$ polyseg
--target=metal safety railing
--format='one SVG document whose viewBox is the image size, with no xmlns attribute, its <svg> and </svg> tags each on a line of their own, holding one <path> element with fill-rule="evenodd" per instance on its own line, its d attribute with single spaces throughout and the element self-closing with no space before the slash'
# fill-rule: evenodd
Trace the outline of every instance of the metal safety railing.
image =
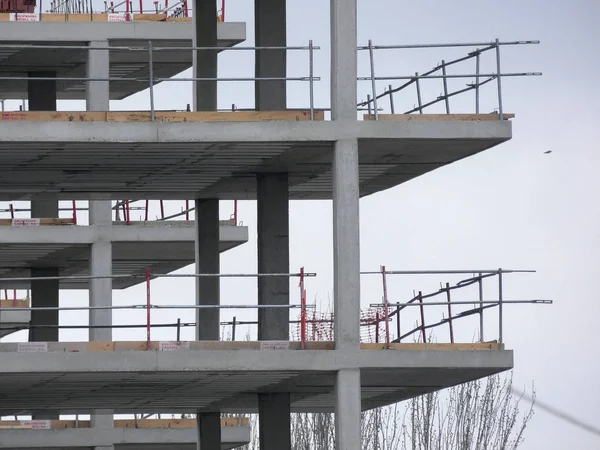
<svg viewBox="0 0 600 450">
<path fill-rule="evenodd" d="M 385 340 L 388 345 L 393 342 L 400 342 L 404 339 L 418 333 L 422 342 L 428 343 L 427 330 L 448 324 L 450 343 L 454 343 L 454 325 L 455 321 L 475 315 L 479 315 L 479 341 L 484 343 L 484 311 L 493 308 L 498 308 L 498 342 L 502 344 L 504 340 L 504 306 L 514 304 L 552 304 L 552 300 L 535 299 L 527 300 L 504 299 L 504 276 L 508 274 L 527 273 L 536 273 L 532 270 L 508 270 L 502 269 L 490 270 L 404 271 L 388 271 L 383 265 L 379 272 L 362 272 L 363 275 L 378 275 L 382 276 L 383 296 L 383 303 L 371 304 L 370 307 L 382 308 L 382 320 L 385 324 Z M 389 275 L 471 275 L 471 277 L 461 280 L 452 286 L 449 282 L 441 284 L 439 289 L 430 293 L 414 292 L 413 297 L 404 302 L 393 302 L 389 300 L 387 285 Z M 410 307 L 419 307 L 419 319 L 417 325 L 407 331 L 402 332 L 401 323 L 401 312 Z M 447 307 L 447 317 L 443 317 L 438 321 L 427 324 L 425 318 L 425 307 Z M 493 299 L 484 298 L 484 281 L 493 278 L 497 279 L 497 298 Z M 465 295 L 464 291 L 470 286 L 477 286 L 477 296 L 475 300 L 456 299 L 452 298 L 454 292 L 460 291 L 460 295 Z M 390 323 L 394 316 L 396 324 L 396 338 L 391 340 Z M 468 309 L 453 313 L 453 307 L 462 309 L 466 306 L 473 306 Z M 438 301 L 426 301 L 437 297 L 443 297 Z"/>
<path fill-rule="evenodd" d="M 539 44 L 538 40 L 522 41 L 513 41 L 503 42 L 497 39 L 492 42 L 432 44 L 396 45 L 374 45 L 370 39 L 368 45 L 359 47 L 358 51 L 368 51 L 370 72 L 369 76 L 358 77 L 358 81 L 371 83 L 371 93 L 367 96 L 367 100 L 358 103 L 359 108 L 366 106 L 373 111 L 375 120 L 379 119 L 380 106 L 379 101 L 388 96 L 390 112 L 395 115 L 394 95 L 414 84 L 417 102 L 417 106 L 408 109 L 402 114 L 410 114 L 416 112 L 423 114 L 424 109 L 444 101 L 446 114 L 450 114 L 450 98 L 471 91 L 475 91 L 475 113 L 479 115 L 480 105 L 480 88 L 496 79 L 497 88 L 497 108 L 499 120 L 504 120 L 504 111 L 502 91 L 502 78 L 517 77 L 540 76 L 541 72 L 501 72 L 501 47 L 507 46 Z M 414 74 L 398 76 L 376 76 L 375 51 L 418 49 L 442 49 L 458 47 L 477 47 L 465 56 L 449 61 L 443 60 L 432 69 L 424 73 L 415 72 Z M 443 94 L 431 101 L 423 102 L 421 80 L 442 80 Z M 476 60 L 474 73 L 451 74 L 447 73 L 447 68 L 454 65 L 472 59 Z M 480 72 L 481 60 L 481 55 L 493 50 L 495 58 L 495 71 L 490 73 Z M 448 86 L 448 80 L 470 78 L 475 79 L 464 88 L 451 92 Z M 377 86 L 379 81 L 406 81 L 401 85 L 395 88 L 391 83 L 386 87 L 383 93 L 378 93 Z"/>
<path fill-rule="evenodd" d="M 306 316 L 306 310 L 317 306 L 306 303 L 306 292 L 304 291 L 305 279 L 311 277 L 316 277 L 316 273 L 306 272 L 302 267 L 298 273 L 256 273 L 252 274 L 236 273 L 215 274 L 201 273 L 188 274 L 160 273 L 153 273 L 148 268 L 144 273 L 134 274 L 95 276 L 57 276 L 0 278 L 3 283 L 13 283 L 26 281 L 61 280 L 71 280 L 88 281 L 102 279 L 140 279 L 145 282 L 146 292 L 146 304 L 97 306 L 67 306 L 19 307 L 15 301 L 10 308 L 3 308 L 0 302 L 0 320 L 4 311 L 9 312 L 22 311 L 56 311 L 141 310 L 146 310 L 146 324 L 140 324 L 68 325 L 53 324 L 49 325 L 32 324 L 3 328 L 4 331 L 18 331 L 24 329 L 46 328 L 59 329 L 93 329 L 146 328 L 147 349 L 150 349 L 152 328 L 176 328 L 177 341 L 180 341 L 182 327 L 195 326 L 195 323 L 183 322 L 179 319 L 174 323 L 153 324 L 151 320 L 151 310 L 169 310 L 252 309 L 262 310 L 267 309 L 300 309 L 302 315 Z M 257 278 L 299 278 L 302 292 L 299 304 L 278 305 L 252 304 L 161 304 L 153 303 L 151 297 L 151 280 L 160 278 Z M 301 348 L 304 348 L 305 338 L 301 342 Z"/>
<path fill-rule="evenodd" d="M 137 219 L 132 216 L 132 212 L 141 212 L 142 216 L 138 220 L 146 222 L 154 220 L 150 216 L 150 206 L 154 201 L 147 200 L 143 201 L 133 200 L 117 200 L 112 208 L 114 212 L 113 220 L 117 222 L 125 222 L 128 226 Z M 187 221 L 191 221 L 191 215 L 195 210 L 189 200 L 185 200 L 185 206 L 179 212 L 167 215 L 165 212 L 165 201 L 158 199 L 159 213 L 155 218 L 154 221 L 166 221 L 182 217 Z M 22 225 L 18 220 L 31 218 L 31 207 L 16 206 L 10 202 L 7 207 L 0 206 L 0 219 L 3 213 L 13 220 L 13 224 Z M 77 201 L 71 200 L 71 207 L 58 206 L 59 213 L 65 211 L 71 213 L 72 223 L 75 225 L 79 224 L 78 217 L 78 213 L 89 211 L 89 207 L 78 205 Z M 233 210 L 228 219 L 236 226 L 244 224 L 239 220 L 238 209 L 238 200 L 233 200 Z M 138 202 L 144 202 L 142 206 L 138 205 Z M 176 201 L 169 200 L 170 204 Z"/>
<path fill-rule="evenodd" d="M 314 75 L 314 52 L 322 49 L 318 46 L 314 46 L 312 40 L 305 46 L 293 46 L 279 47 L 275 46 L 247 47 L 233 46 L 235 47 L 155 46 L 152 41 L 148 41 L 147 45 L 129 46 L 119 46 L 95 47 L 72 45 L 0 44 L 0 50 L 7 49 L 57 49 L 79 51 L 83 50 L 104 52 L 117 51 L 126 51 L 147 53 L 148 77 L 125 76 L 121 77 L 35 77 L 35 81 L 53 81 L 66 83 L 71 82 L 106 82 L 110 83 L 121 82 L 131 82 L 144 84 L 149 90 L 151 120 L 156 121 L 156 112 L 154 90 L 155 84 L 163 82 L 256 82 L 279 81 L 308 83 L 309 91 L 309 101 L 310 119 L 314 120 L 315 115 L 314 86 L 321 78 Z M 155 77 L 154 72 L 154 67 L 157 63 L 154 58 L 155 53 L 176 52 L 188 52 L 200 51 L 211 52 L 250 51 L 254 52 L 285 51 L 300 51 L 307 52 L 308 60 L 308 76 L 283 77 Z M 32 77 L 24 76 L 0 76 L 0 81 L 31 81 Z"/>
</svg>

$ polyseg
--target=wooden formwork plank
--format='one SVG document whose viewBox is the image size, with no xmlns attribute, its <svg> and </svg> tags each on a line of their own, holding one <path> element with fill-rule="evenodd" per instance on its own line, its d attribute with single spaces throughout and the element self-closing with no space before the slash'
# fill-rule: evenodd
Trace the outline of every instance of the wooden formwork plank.
<svg viewBox="0 0 600 450">
<path fill-rule="evenodd" d="M 36 223 L 34 225 L 45 226 L 65 226 L 74 224 L 74 219 L 70 218 L 40 218 L 38 223 L 38 219 L 34 219 Z M 0 219 L 0 226 L 25 226 L 28 224 L 24 222 L 31 220 L 29 219 Z"/>
<path fill-rule="evenodd" d="M 378 114 L 378 120 L 391 121 L 495 121 L 499 120 L 499 116 L 496 112 L 491 114 Z M 375 120 L 375 116 L 371 114 L 366 114 L 362 117 L 366 121 L 371 121 Z M 513 119 L 515 115 L 510 113 L 505 113 L 503 116 L 503 120 Z"/>
<path fill-rule="evenodd" d="M 9 300 L 0 300 L 0 308 L 28 308 L 30 305 L 30 300 L 26 299 L 21 299 L 13 300 L 7 299 Z"/>
<path fill-rule="evenodd" d="M 249 122 L 272 121 L 310 121 L 310 111 L 298 110 L 289 110 L 287 111 L 250 111 L 228 112 L 155 112 L 155 121 L 172 123 L 199 122 Z M 0 120 L 5 121 L 91 122 L 151 122 L 151 111 L 138 111 L 128 112 L 124 111 L 112 112 L 54 112 L 28 111 L 26 112 L 6 112 L 0 113 Z M 314 111 L 314 121 L 324 121 L 324 111 Z"/>
<path fill-rule="evenodd" d="M 138 420 L 130 419 L 120 419 L 113 422 L 114 428 L 161 429 L 191 429 L 196 428 L 197 424 L 195 419 L 142 419 Z M 72 429 L 76 428 L 81 429 L 90 428 L 92 423 L 88 420 L 51 420 L 46 422 L 51 429 Z M 32 421 L 0 421 L 0 429 L 32 429 Z M 245 417 L 238 418 L 221 418 L 221 427 L 245 427 L 249 426 L 249 419 Z"/>
</svg>

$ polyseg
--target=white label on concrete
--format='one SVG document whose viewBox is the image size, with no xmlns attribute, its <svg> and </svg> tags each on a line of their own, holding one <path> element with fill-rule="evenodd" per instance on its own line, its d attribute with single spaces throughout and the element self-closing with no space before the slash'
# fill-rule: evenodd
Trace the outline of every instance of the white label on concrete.
<svg viewBox="0 0 600 450">
<path fill-rule="evenodd" d="M 9 17 L 9 21 L 18 21 L 31 22 L 35 22 L 39 21 L 39 13 L 11 13 Z"/>
<path fill-rule="evenodd" d="M 46 430 L 51 429 L 51 421 L 49 420 L 34 420 L 30 421 L 21 421 L 21 425 L 28 428 L 35 429 L 41 429 Z"/>
<path fill-rule="evenodd" d="M 48 352 L 48 342 L 32 342 L 30 343 L 18 343 L 18 347 L 17 351 L 20 352 L 29 353 Z"/>
<path fill-rule="evenodd" d="M 289 350 L 289 342 L 287 341 L 261 341 L 260 349 L 263 350 Z"/>
<path fill-rule="evenodd" d="M 132 14 L 124 13 L 109 13 L 108 16 L 108 22 L 122 22 L 133 21 L 133 16 Z"/>
<path fill-rule="evenodd" d="M 12 219 L 12 226 L 24 227 L 29 226 L 40 226 L 40 222 L 41 223 L 39 218 L 32 218 L 30 219 Z"/>
<path fill-rule="evenodd" d="M 168 351 L 189 350 L 190 346 L 189 342 L 164 341 L 159 343 L 159 350 L 162 351 Z"/>
</svg>

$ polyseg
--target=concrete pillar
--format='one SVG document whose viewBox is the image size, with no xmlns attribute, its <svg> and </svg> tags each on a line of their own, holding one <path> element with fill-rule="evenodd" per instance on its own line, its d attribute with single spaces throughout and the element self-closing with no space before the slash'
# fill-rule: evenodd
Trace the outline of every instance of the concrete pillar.
<svg viewBox="0 0 600 450">
<path fill-rule="evenodd" d="M 255 0 L 255 47 L 287 47 L 286 24 L 286 0 Z M 286 80 L 280 81 L 255 81 L 255 101 L 257 110 L 270 111 L 280 111 L 286 109 Z M 255 52 L 255 77 L 270 77 L 285 78 L 287 73 L 287 63 L 286 50 L 264 50 Z"/>
<path fill-rule="evenodd" d="M 360 260 L 358 143 L 356 139 L 348 139 L 335 142 L 333 162 L 333 220 L 334 242 L 334 287 L 335 329 L 336 350 L 340 351 L 360 349 Z M 331 91 L 332 121 L 356 121 L 357 71 L 357 0 L 331 0 Z M 358 369 L 341 370 L 336 376 L 335 394 L 336 450 L 361 450 L 360 421 L 361 399 L 360 373 Z"/>
<path fill-rule="evenodd" d="M 47 72 L 28 72 L 28 103 L 30 111 L 56 111 L 57 95 L 57 84 L 55 80 L 35 80 L 35 78 L 56 78 L 56 72 Z"/>
<path fill-rule="evenodd" d="M 196 200 L 195 204 L 196 218 L 196 273 L 209 273 L 216 274 L 220 272 L 219 231 L 219 199 L 209 199 L 207 200 Z M 198 449 L 207 450 L 221 450 L 221 429 L 220 414 L 216 412 L 205 413 L 197 410 Z M 196 315 L 196 340 L 220 340 L 220 309 L 198 309 Z M 196 278 L 196 299 L 198 305 L 218 305 L 220 301 L 220 278 L 216 277 Z"/>
<path fill-rule="evenodd" d="M 217 6 L 215 0 L 193 0 L 193 27 L 194 31 L 193 42 L 195 47 L 217 47 Z M 216 111 L 217 107 L 217 81 L 197 81 L 193 83 L 193 89 L 194 111 Z M 218 55 L 216 50 L 198 50 L 193 52 L 193 72 L 195 78 L 217 78 L 217 57 Z"/>
<path fill-rule="evenodd" d="M 330 0 L 331 20 L 331 96 L 332 120 L 357 120 L 357 115 L 357 22 L 357 0 Z"/>
<path fill-rule="evenodd" d="M 284 173 L 266 174 L 257 174 L 257 217 L 258 273 L 289 273 L 289 200 L 288 175 Z M 289 309 L 261 309 L 258 313 L 258 340 L 289 340 Z M 289 285 L 290 281 L 287 277 L 263 277 L 258 279 L 258 299 L 259 305 L 288 305 L 290 301 Z"/>
<path fill-rule="evenodd" d="M 109 50 L 97 50 L 100 49 L 107 49 L 109 45 L 107 40 L 93 41 L 89 42 L 89 47 L 87 63 L 87 76 L 90 78 L 109 78 Z M 109 81 L 89 81 L 87 84 L 86 93 L 87 111 L 109 111 Z"/>
<path fill-rule="evenodd" d="M 112 275 L 112 243 L 104 238 L 112 225 L 112 206 L 111 201 L 109 197 L 102 199 L 98 198 L 91 199 L 89 203 L 89 224 L 97 228 L 96 238 L 92 244 L 90 252 L 90 275 L 95 276 L 107 276 Z M 108 40 L 89 42 L 89 47 L 87 63 L 87 76 L 91 78 L 109 78 L 109 50 L 94 50 L 108 47 Z M 86 110 L 91 111 L 109 111 L 109 81 L 89 81 L 86 87 Z M 89 298 L 90 306 L 112 306 L 112 278 L 98 278 L 89 280 Z M 114 421 L 113 410 L 94 410 L 91 416 L 91 427 L 96 428 L 112 429 Z M 112 310 L 89 310 L 89 322 L 90 326 L 112 325 Z M 90 328 L 89 333 L 89 341 L 112 341 L 112 328 Z M 113 450 L 114 446 L 95 447 L 95 450 Z"/>
<path fill-rule="evenodd" d="M 272 393 L 270 394 L 260 394 L 258 398 L 259 400 L 259 448 L 262 450 L 285 450 L 291 448 L 290 422 L 290 393 Z"/>
<path fill-rule="evenodd" d="M 335 398 L 335 422 L 336 450 L 361 450 L 361 400 L 360 369 L 347 369 L 339 371 L 336 375 Z"/>
</svg>

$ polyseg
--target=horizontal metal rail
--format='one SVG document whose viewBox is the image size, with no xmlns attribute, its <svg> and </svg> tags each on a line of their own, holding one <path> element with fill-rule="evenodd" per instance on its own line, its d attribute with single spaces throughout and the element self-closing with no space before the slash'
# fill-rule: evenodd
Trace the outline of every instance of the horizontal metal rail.
<svg viewBox="0 0 600 450">
<path fill-rule="evenodd" d="M 477 273 L 486 274 L 496 274 L 500 272 L 505 273 L 536 273 L 536 270 L 522 269 L 503 269 L 483 270 L 479 269 L 469 270 L 465 269 L 461 270 L 454 270 L 410 270 L 402 271 L 386 270 L 386 275 L 439 275 L 462 274 L 473 274 Z M 364 271 L 359 273 L 362 275 L 381 275 L 381 271 Z"/>
<path fill-rule="evenodd" d="M 484 74 L 457 74 L 435 75 L 429 75 L 425 76 L 421 75 L 385 76 L 375 77 L 375 81 L 398 80 L 425 79 L 436 79 L 459 78 L 488 77 L 498 77 L 498 73 L 490 73 Z M 517 73 L 500 73 L 500 77 L 512 77 L 535 76 L 542 76 L 542 72 L 519 72 Z M 362 81 L 371 81 L 371 77 L 358 77 L 357 80 Z"/>
<path fill-rule="evenodd" d="M 316 273 L 305 272 L 307 273 L 268 273 L 246 274 L 237 273 L 205 274 L 175 274 L 171 273 L 167 274 L 151 274 L 152 278 L 212 278 L 216 277 L 221 278 L 250 278 L 273 277 L 317 277 Z M 44 280 L 82 280 L 105 279 L 118 279 L 141 278 L 146 278 L 146 274 L 103 275 L 98 275 L 94 276 L 90 275 L 49 276 L 45 277 L 14 277 L 6 278 L 0 277 L 0 282 L 18 282 Z"/>
<path fill-rule="evenodd" d="M 142 51 L 147 52 L 150 48 L 154 51 L 199 51 L 203 50 L 212 51 L 262 51 L 275 50 L 306 51 L 312 48 L 309 46 L 291 46 L 287 47 L 277 46 L 262 46 L 250 47 L 246 46 L 224 47 L 220 47 L 174 46 L 161 46 L 151 47 L 146 45 L 126 46 L 109 46 L 100 48 L 78 45 L 55 45 L 51 44 L 47 45 L 35 44 L 0 44 L 0 49 L 65 49 L 99 51 L 121 50 L 126 51 Z M 321 50 L 321 47 L 314 45 L 311 50 Z"/>
<path fill-rule="evenodd" d="M 502 300 L 502 303 L 509 304 L 553 304 L 553 300 L 541 299 L 533 299 L 531 300 Z M 500 300 L 494 300 L 480 301 L 477 300 L 473 301 L 451 301 L 451 305 L 462 305 L 485 304 L 496 305 L 500 303 Z M 420 304 L 412 302 L 406 302 L 404 303 L 388 303 L 389 307 L 398 306 L 421 306 Z M 423 304 L 423 306 L 447 306 L 449 302 L 428 302 Z M 373 307 L 385 307 L 386 305 L 382 303 L 375 303 L 368 306 Z M 393 316 L 391 312 L 389 316 Z"/>
<path fill-rule="evenodd" d="M 84 77 L 23 77 L 25 76 L 14 77 L 0 76 L 0 81 L 60 81 L 64 82 L 75 81 L 102 81 L 115 82 L 120 81 L 149 82 L 151 78 L 135 77 L 110 77 L 106 78 Z M 174 82 L 213 81 L 232 82 L 270 81 L 310 81 L 310 77 L 252 77 L 236 78 L 222 77 L 200 78 L 158 78 L 154 77 L 154 82 L 161 82 L 165 81 Z M 320 81 L 320 77 L 313 77 L 312 81 Z"/>
<path fill-rule="evenodd" d="M 491 45 L 495 46 L 498 45 L 504 46 L 517 45 L 521 45 L 540 44 L 540 40 L 528 40 L 524 41 L 512 41 L 500 42 L 498 43 L 494 41 L 490 42 L 460 43 L 427 44 L 418 44 L 396 45 L 376 45 L 372 46 L 373 49 L 378 50 L 412 49 L 435 48 L 469 47 L 473 47 Z M 359 46 L 357 50 L 369 50 L 370 46 Z"/>
<path fill-rule="evenodd" d="M 15 311 L 63 311 L 96 310 L 116 310 L 137 309 L 141 310 L 152 309 L 190 309 L 194 310 L 203 309 L 300 309 L 304 307 L 309 308 L 317 308 L 314 304 L 304 306 L 295 304 L 287 305 L 259 305 L 255 304 L 243 305 L 172 305 L 140 304 L 138 305 L 123 305 L 101 306 L 86 306 L 64 307 L 17 307 L 1 308 L 0 311 L 4 312 Z"/>
</svg>

